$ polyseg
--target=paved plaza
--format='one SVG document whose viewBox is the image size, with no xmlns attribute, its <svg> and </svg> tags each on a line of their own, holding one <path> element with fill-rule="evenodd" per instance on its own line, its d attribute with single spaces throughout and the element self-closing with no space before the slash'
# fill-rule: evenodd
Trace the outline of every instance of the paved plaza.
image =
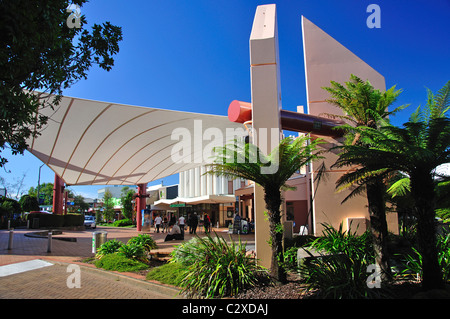
<svg viewBox="0 0 450 319">
<path fill-rule="evenodd" d="M 106 231 L 108 240 L 115 239 L 125 242 L 130 238 L 139 234 L 135 228 L 126 228 L 104 227 L 99 226 L 96 230 L 89 229 L 81 231 L 65 231 L 60 235 L 53 235 L 51 243 L 51 252 L 47 252 L 48 248 L 48 238 L 28 237 L 38 230 L 28 229 L 15 229 L 11 250 L 8 249 L 10 231 L 6 230 L 0 230 L 0 299 L 146 299 L 164 299 L 179 298 L 176 288 L 145 280 L 145 276 L 133 273 L 123 273 L 101 270 L 92 265 L 80 262 L 83 258 L 92 256 L 92 236 L 94 231 Z M 169 251 L 182 241 L 164 242 L 165 233 L 152 233 L 151 234 L 158 245 L 159 249 Z M 69 265 L 77 265 L 80 270 L 80 288 L 75 287 L 70 288 L 70 277 L 73 273 Z M 248 247 L 252 247 L 254 243 L 254 235 L 242 235 L 241 240 L 248 243 Z M 228 240 L 229 236 L 225 229 L 214 229 L 218 233 Z M 77 241 L 59 240 L 56 238 L 75 238 Z M 188 240 L 194 236 L 187 233 L 184 240 Z M 233 239 L 238 240 L 237 235 L 232 235 Z M 203 236 L 203 231 L 197 234 Z"/>
</svg>

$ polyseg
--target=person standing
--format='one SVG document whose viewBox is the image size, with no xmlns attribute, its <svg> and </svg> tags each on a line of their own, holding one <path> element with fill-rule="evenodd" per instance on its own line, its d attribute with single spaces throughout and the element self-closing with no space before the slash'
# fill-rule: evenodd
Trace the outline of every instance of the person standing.
<svg viewBox="0 0 450 319">
<path fill-rule="evenodd" d="M 159 233 L 159 229 L 160 227 L 162 222 L 162 218 L 158 215 L 157 216 L 155 219 L 155 226 L 157 231 L 155 232 Z"/>
<path fill-rule="evenodd" d="M 205 213 L 204 218 L 204 223 L 205 231 L 206 233 L 210 232 L 211 222 L 209 215 Z"/>
<path fill-rule="evenodd" d="M 196 234 L 196 231 L 198 223 L 198 218 L 196 214 L 196 213 L 191 214 L 191 215 L 189 223 L 190 227 L 190 234 Z"/>
<path fill-rule="evenodd" d="M 181 231 L 181 233 L 184 237 L 184 234 L 185 220 L 184 216 L 180 216 L 178 223 Z"/>
</svg>

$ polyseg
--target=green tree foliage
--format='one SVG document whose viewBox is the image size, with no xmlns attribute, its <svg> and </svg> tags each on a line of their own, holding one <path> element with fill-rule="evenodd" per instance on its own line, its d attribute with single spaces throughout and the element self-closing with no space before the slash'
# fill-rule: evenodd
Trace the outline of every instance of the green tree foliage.
<svg viewBox="0 0 450 319">
<path fill-rule="evenodd" d="M 118 53 L 122 34 L 121 28 L 110 23 L 94 24 L 91 29 L 87 29 L 87 21 L 84 15 L 79 16 L 80 24 L 74 26 L 67 22 L 71 12 L 66 10 L 72 3 L 72 8 L 78 7 L 77 13 L 88 0 L 36 0 L 31 2 L 27 0 L 15 0 L 13 1 L 0 1 L 0 139 L 0 152 L 9 145 L 13 154 L 22 154 L 27 147 L 26 138 L 38 135 L 48 119 L 38 113 L 40 109 L 57 105 L 64 90 L 78 81 L 87 77 L 88 71 L 94 63 L 108 72 L 114 64 L 113 56 Z M 0 168 L 8 161 L 0 155 Z"/>
<path fill-rule="evenodd" d="M 15 200 L 10 198 L 3 198 L 2 196 L 1 201 L 1 211 L 5 218 L 12 218 L 13 214 L 20 213 L 22 212 L 22 208 L 18 201 Z"/>
<path fill-rule="evenodd" d="M 366 145 L 370 145 L 370 149 L 360 145 L 346 145 L 337 162 L 338 167 L 349 165 L 359 165 L 357 169 L 345 176 L 346 182 L 359 180 L 363 177 L 372 176 L 400 171 L 408 175 L 410 179 L 410 185 L 413 204 L 413 213 L 417 220 L 417 236 L 419 251 L 423 259 L 423 286 L 427 289 L 440 288 L 443 283 L 437 258 L 435 214 L 437 196 L 436 189 L 436 167 L 450 162 L 450 119 L 445 117 L 432 118 L 428 122 L 418 121 L 410 121 L 406 123 L 402 127 L 386 126 L 378 130 L 362 126 L 358 130 Z"/>
<path fill-rule="evenodd" d="M 104 194 L 103 201 L 103 216 L 106 221 L 112 221 L 114 218 L 115 211 L 114 210 L 114 201 L 112 195 L 110 191 L 106 190 Z"/>
<path fill-rule="evenodd" d="M 224 147 L 215 148 L 216 158 L 213 164 L 209 166 L 209 174 L 220 175 L 231 178 L 241 178 L 253 181 L 261 186 L 264 190 L 264 198 L 268 214 L 271 242 L 272 253 L 271 266 L 271 276 L 275 279 L 282 282 L 286 281 L 286 273 L 282 266 L 283 262 L 283 233 L 281 225 L 281 216 L 280 207 L 282 202 L 281 191 L 284 189 L 293 189 L 286 184 L 289 178 L 303 166 L 314 160 L 320 158 L 317 148 L 320 143 L 322 143 L 320 139 L 311 140 L 306 136 L 294 139 L 290 137 L 282 139 L 277 147 L 274 148 L 270 154 L 266 156 L 253 144 L 244 144 L 237 141 Z M 264 169 L 268 167 L 279 167 L 275 172 L 267 173 Z"/>
<path fill-rule="evenodd" d="M 121 199 L 120 197 L 122 208 L 122 213 L 125 219 L 132 219 L 133 207 L 133 203 L 132 203 L 134 192 L 134 191 L 129 189 L 128 187 L 124 187 L 122 190 Z"/>
<path fill-rule="evenodd" d="M 22 208 L 22 212 L 38 211 L 41 209 L 40 208 L 36 197 L 28 195 L 24 195 L 20 198 L 19 202 Z"/>
<path fill-rule="evenodd" d="M 38 187 L 31 187 L 28 191 L 28 195 L 38 198 L 38 191 L 39 191 L 39 195 L 43 197 L 43 201 L 42 205 L 52 205 L 53 201 L 53 183 L 44 183 L 39 186 L 39 190 L 38 189 Z"/>
<path fill-rule="evenodd" d="M 84 197 L 81 195 L 77 195 L 73 197 L 73 205 L 71 206 L 69 206 L 68 210 L 71 212 L 84 212 L 89 209 L 89 204 L 85 202 Z M 70 194 L 68 197 L 71 198 Z"/>
<path fill-rule="evenodd" d="M 364 81 L 351 73 L 350 81 L 345 82 L 345 86 L 332 80 L 331 87 L 324 87 L 325 90 L 330 93 L 331 97 L 327 101 L 337 106 L 343 111 L 344 115 L 326 114 L 334 118 L 340 118 L 350 123 L 342 127 L 346 129 L 346 144 L 357 144 L 368 147 L 362 143 L 359 132 L 353 130 L 353 127 L 365 126 L 377 129 L 382 124 L 388 122 L 388 117 L 405 108 L 407 105 L 400 106 L 392 111 L 387 110 L 394 103 L 402 90 L 396 90 L 394 86 L 383 92 L 374 88 L 369 81 Z M 367 196 L 371 228 L 378 264 L 381 268 L 383 272 L 383 279 L 390 278 L 390 270 L 387 246 L 387 238 L 388 234 L 386 218 L 386 208 L 384 195 L 386 191 L 385 176 L 378 176 L 380 177 L 369 179 L 362 179 L 356 183 L 342 183 L 346 179 L 341 179 L 337 189 L 347 189 L 352 186 L 350 194 L 344 201 L 352 197 L 365 191 Z"/>
</svg>

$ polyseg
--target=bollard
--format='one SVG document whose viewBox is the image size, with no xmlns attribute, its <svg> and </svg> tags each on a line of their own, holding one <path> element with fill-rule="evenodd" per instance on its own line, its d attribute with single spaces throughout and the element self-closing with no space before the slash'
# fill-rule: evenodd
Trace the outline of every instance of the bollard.
<svg viewBox="0 0 450 319">
<path fill-rule="evenodd" d="M 92 241 L 92 253 L 95 254 L 97 253 L 97 249 L 104 243 L 107 241 L 107 232 L 105 231 L 97 231 L 92 233 L 93 234 Z"/>
<path fill-rule="evenodd" d="M 8 250 L 12 250 L 13 242 L 14 229 L 10 229 L 9 234 Z"/>
<path fill-rule="evenodd" d="M 48 233 L 48 244 L 47 253 L 50 253 L 52 249 L 52 233 L 50 230 Z"/>
</svg>

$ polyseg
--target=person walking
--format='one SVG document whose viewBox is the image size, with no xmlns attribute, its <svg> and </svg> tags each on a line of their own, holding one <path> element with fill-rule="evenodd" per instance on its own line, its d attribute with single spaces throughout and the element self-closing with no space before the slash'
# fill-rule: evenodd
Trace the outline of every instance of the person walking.
<svg viewBox="0 0 450 319">
<path fill-rule="evenodd" d="M 185 220 L 184 216 L 180 216 L 179 219 L 178 223 L 181 231 L 181 233 L 184 237 L 184 234 Z"/>
<path fill-rule="evenodd" d="M 166 215 L 163 220 L 163 228 L 162 232 L 164 233 L 164 231 L 168 232 L 168 220 Z"/>
<path fill-rule="evenodd" d="M 155 221 L 156 232 L 159 233 L 159 231 L 162 221 L 162 219 L 158 214 L 157 217 L 156 216 L 154 223 Z"/>
<path fill-rule="evenodd" d="M 196 213 L 191 214 L 191 215 L 189 223 L 190 227 L 190 234 L 196 234 L 196 232 L 198 224 L 198 218 L 196 214 Z"/>
<path fill-rule="evenodd" d="M 204 221 L 205 233 L 206 233 L 210 232 L 211 222 L 209 215 L 205 213 L 204 217 Z"/>
</svg>

